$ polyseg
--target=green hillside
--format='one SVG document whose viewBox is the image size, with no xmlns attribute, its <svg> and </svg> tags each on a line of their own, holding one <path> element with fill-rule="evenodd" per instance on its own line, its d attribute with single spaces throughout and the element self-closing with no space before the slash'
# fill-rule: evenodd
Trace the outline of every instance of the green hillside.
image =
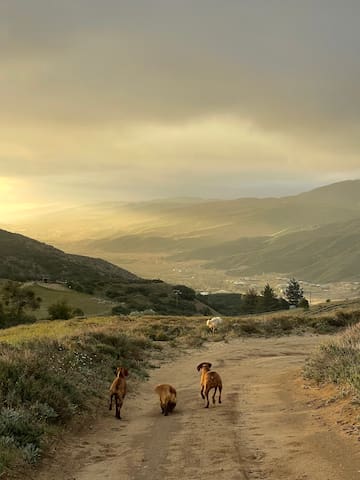
<svg viewBox="0 0 360 480">
<path fill-rule="evenodd" d="M 55 288 L 51 285 L 40 285 L 34 282 L 28 286 L 35 292 L 36 296 L 41 298 L 42 300 L 39 310 L 36 310 L 32 313 L 39 319 L 46 319 L 49 317 L 48 312 L 48 307 L 57 302 L 64 300 L 72 307 L 81 309 L 84 313 L 85 316 L 100 315 L 107 315 L 111 314 L 112 308 L 117 304 L 114 302 L 97 296 L 75 291 L 67 288 Z"/>
<path fill-rule="evenodd" d="M 84 256 L 74 255 L 67 254 L 60 250 L 44 243 L 31 239 L 19 234 L 8 232 L 4 230 L 0 230 L 0 278 L 6 278 L 23 281 L 30 280 L 40 280 L 46 277 L 51 280 L 68 281 L 88 283 L 98 281 L 110 279 L 128 281 L 137 279 L 137 276 L 123 269 L 103 260 Z"/>
<path fill-rule="evenodd" d="M 110 301 L 105 309 L 103 304 L 98 310 L 93 303 L 89 308 L 89 296 L 77 297 L 75 305 L 72 297 L 73 293 L 60 290 L 56 293 L 45 290 L 39 293 L 39 297 L 58 296 L 59 300 L 65 297 L 75 307 L 81 308 L 86 313 L 100 313 L 109 311 L 110 302 L 116 306 L 116 313 L 129 313 L 135 310 L 139 311 L 150 310 L 162 314 L 184 314 L 191 315 L 199 309 L 199 302 L 195 302 L 195 292 L 187 287 L 180 285 L 173 286 L 159 280 L 149 280 L 138 277 L 130 272 L 103 260 L 94 258 L 67 254 L 62 251 L 51 246 L 31 239 L 21 235 L 0 230 L 0 278 L 24 282 L 41 280 L 59 285 L 64 285 L 73 292 L 89 293 Z M 40 315 L 45 314 L 47 301 L 40 311 Z"/>
</svg>

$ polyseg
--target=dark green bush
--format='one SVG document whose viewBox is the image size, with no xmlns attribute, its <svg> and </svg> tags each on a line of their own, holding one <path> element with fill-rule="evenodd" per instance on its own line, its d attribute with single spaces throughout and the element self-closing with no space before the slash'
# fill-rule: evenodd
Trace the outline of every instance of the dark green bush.
<svg viewBox="0 0 360 480">
<path fill-rule="evenodd" d="M 66 300 L 59 300 L 59 301 L 53 304 L 48 307 L 48 312 L 51 320 L 62 319 L 67 320 L 71 318 L 72 314 L 72 308 L 68 303 Z"/>
</svg>

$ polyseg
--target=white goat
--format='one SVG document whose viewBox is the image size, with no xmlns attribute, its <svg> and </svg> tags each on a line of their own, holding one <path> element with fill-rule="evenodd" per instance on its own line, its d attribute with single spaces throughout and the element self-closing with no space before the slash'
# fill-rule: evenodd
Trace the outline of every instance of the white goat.
<svg viewBox="0 0 360 480">
<path fill-rule="evenodd" d="M 207 320 L 206 324 L 207 326 L 211 331 L 214 334 L 218 327 L 223 323 L 223 319 L 220 317 L 214 317 L 212 318 Z"/>
</svg>

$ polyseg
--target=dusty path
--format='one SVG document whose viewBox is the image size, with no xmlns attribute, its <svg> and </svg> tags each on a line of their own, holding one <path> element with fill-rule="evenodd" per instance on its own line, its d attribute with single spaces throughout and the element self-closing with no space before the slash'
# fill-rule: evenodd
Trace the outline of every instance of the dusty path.
<svg viewBox="0 0 360 480">
<path fill-rule="evenodd" d="M 360 480 L 360 443 L 343 435 L 335 425 L 326 424 L 319 413 L 308 405 L 308 393 L 295 380 L 306 356 L 323 337 L 290 337 L 277 339 L 251 339 L 234 341 L 228 344 L 215 343 L 200 351 L 183 356 L 153 372 L 150 381 L 142 385 L 136 398 L 127 398 L 123 410 L 123 420 L 119 422 L 104 407 L 104 416 L 90 432 L 71 440 L 59 449 L 54 462 L 47 461 L 42 471 L 34 473 L 32 478 L 38 480 L 134 480 L 185 479 L 250 480 L 254 479 L 277 480 Z M 195 366 L 202 361 L 213 361 L 213 369 L 222 374 L 224 385 L 223 404 L 205 410 L 199 394 L 199 379 Z M 168 417 L 161 416 L 157 398 L 153 391 L 154 385 L 162 382 L 172 383 L 178 389 L 178 406 L 174 414 Z"/>
</svg>

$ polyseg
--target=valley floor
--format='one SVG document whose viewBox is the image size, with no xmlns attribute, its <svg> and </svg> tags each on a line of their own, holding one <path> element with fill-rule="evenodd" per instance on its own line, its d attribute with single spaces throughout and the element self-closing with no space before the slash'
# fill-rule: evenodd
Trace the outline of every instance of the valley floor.
<svg viewBox="0 0 360 480">
<path fill-rule="evenodd" d="M 338 426 L 335 418 L 326 414 L 326 407 L 320 408 L 312 388 L 304 388 L 304 382 L 299 380 L 300 370 L 306 357 L 325 337 L 311 336 L 265 339 L 249 339 L 209 344 L 206 348 L 181 356 L 153 371 L 149 381 L 141 385 L 138 394 L 126 398 L 123 410 L 123 420 L 117 421 L 107 409 L 105 398 L 103 415 L 91 429 L 77 437 L 69 438 L 60 445 L 51 457 L 45 460 L 41 469 L 32 472 L 28 478 L 39 480 L 156 480 L 161 478 L 190 480 L 212 478 L 223 480 L 354 480 L 360 478 L 360 457 L 358 436 L 345 434 Z M 195 366 L 202 361 L 213 361 L 213 369 L 221 374 L 224 383 L 223 404 L 204 409 L 199 393 L 199 378 Z M 172 415 L 165 417 L 161 415 L 157 397 L 153 391 L 155 384 L 164 382 L 173 384 L 178 389 L 178 405 Z"/>
</svg>

